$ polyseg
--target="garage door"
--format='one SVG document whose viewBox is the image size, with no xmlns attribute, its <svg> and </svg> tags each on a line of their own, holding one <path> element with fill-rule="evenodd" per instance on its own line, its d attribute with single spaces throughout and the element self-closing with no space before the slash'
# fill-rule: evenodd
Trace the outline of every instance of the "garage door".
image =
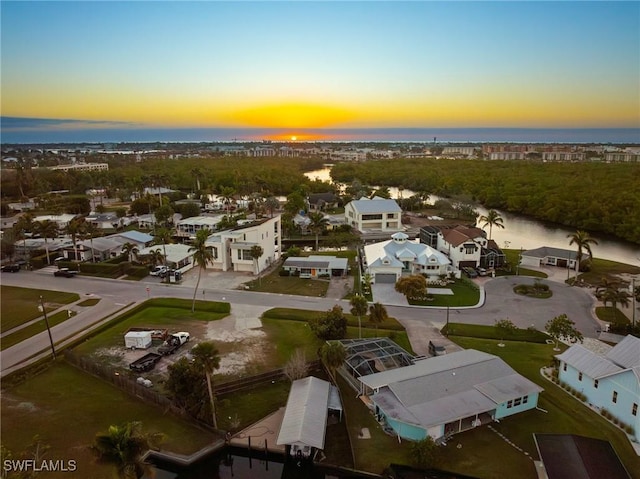
<svg viewBox="0 0 640 479">
<path fill-rule="evenodd" d="M 383 283 L 390 284 L 395 284 L 396 282 L 396 274 L 391 273 L 391 274 L 387 273 L 383 274 L 384 273 L 379 273 L 375 275 L 375 283 L 379 284 Z"/>
</svg>

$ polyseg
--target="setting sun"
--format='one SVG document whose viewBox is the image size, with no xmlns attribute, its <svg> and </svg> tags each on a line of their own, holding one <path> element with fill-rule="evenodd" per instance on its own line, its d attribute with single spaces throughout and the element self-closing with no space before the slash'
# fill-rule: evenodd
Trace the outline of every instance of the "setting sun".
<svg viewBox="0 0 640 479">
<path fill-rule="evenodd" d="M 291 141 L 296 141 L 297 139 L 297 137 L 295 136 L 291 136 Z"/>
</svg>

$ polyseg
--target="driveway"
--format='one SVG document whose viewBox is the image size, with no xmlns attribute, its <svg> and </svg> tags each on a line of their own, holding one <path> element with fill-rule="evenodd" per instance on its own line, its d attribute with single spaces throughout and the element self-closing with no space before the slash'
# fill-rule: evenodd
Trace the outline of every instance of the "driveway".
<svg viewBox="0 0 640 479">
<path fill-rule="evenodd" d="M 395 285 L 393 284 L 376 283 L 371 285 L 371 288 L 374 302 L 382 303 L 387 306 L 410 306 L 405 296 L 395 290 Z"/>
</svg>

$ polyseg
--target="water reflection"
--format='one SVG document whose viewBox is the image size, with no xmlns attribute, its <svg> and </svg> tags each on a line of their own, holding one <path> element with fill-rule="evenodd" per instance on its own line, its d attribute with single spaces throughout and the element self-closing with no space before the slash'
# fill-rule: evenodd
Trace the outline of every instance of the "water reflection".
<svg viewBox="0 0 640 479">
<path fill-rule="evenodd" d="M 565 249 L 572 249 L 575 247 L 569 245 L 568 235 L 575 233 L 575 229 L 571 229 L 563 226 L 546 223 L 533 219 L 507 212 L 499 211 L 503 219 L 504 229 L 493 228 L 492 237 L 500 247 L 515 249 L 531 249 L 543 246 L 548 246 Z M 609 238 L 599 234 L 591 235 L 598 241 L 598 245 L 593 245 L 592 250 L 595 257 L 607 259 L 631 265 L 640 266 L 640 246 L 629 242 Z M 311 179 L 319 178 L 325 181 L 331 181 L 330 167 L 328 164 L 325 168 L 308 172 L 304 174 Z M 388 187 L 392 198 L 408 198 L 416 193 L 407 189 L 400 191 L 395 187 Z M 480 215 L 487 215 L 487 209 L 479 205 L 474 205 Z M 433 203 L 441 198 L 431 194 L 429 202 Z"/>
</svg>

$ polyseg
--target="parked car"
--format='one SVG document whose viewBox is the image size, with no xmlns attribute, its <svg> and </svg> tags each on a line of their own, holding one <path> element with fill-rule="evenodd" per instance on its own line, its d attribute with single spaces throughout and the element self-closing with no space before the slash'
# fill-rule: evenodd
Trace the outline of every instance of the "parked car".
<svg viewBox="0 0 640 479">
<path fill-rule="evenodd" d="M 6 265 L 3 265 L 1 269 L 2 272 L 16 272 L 20 271 L 21 268 L 19 264 L 10 264 Z"/>
<path fill-rule="evenodd" d="M 469 267 L 463 267 L 462 270 L 469 278 L 474 278 L 478 277 L 478 274 L 473 268 Z"/>
<path fill-rule="evenodd" d="M 166 266 L 156 266 L 150 273 L 151 276 L 158 276 L 163 277 L 168 269 Z"/>
<path fill-rule="evenodd" d="M 488 271 L 484 268 L 480 267 L 476 269 L 476 270 L 479 276 L 486 276 L 488 275 Z"/>
<path fill-rule="evenodd" d="M 69 278 L 74 277 L 77 273 L 77 271 L 70 270 L 69 268 L 61 268 L 61 269 L 54 271 L 54 276 L 59 277 L 65 277 Z"/>
</svg>

